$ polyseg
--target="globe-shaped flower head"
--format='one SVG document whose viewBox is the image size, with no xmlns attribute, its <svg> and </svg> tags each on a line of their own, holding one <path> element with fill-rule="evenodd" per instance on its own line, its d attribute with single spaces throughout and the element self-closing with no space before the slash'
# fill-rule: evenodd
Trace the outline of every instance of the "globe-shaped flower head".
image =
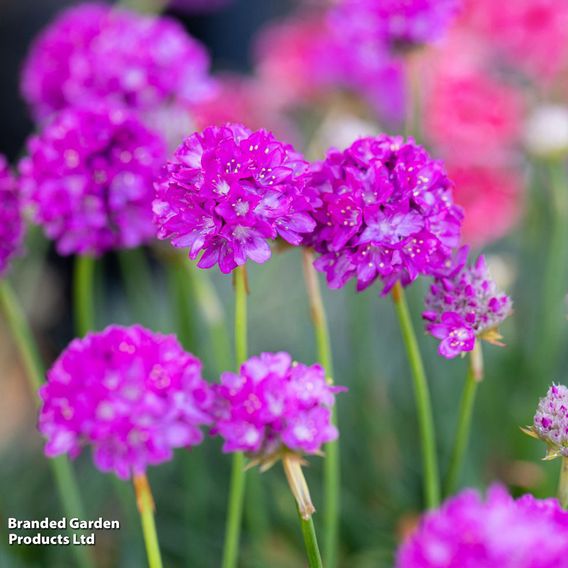
<svg viewBox="0 0 568 568">
<path fill-rule="evenodd" d="M 8 269 L 10 261 L 20 248 L 23 236 L 23 226 L 20 197 L 17 183 L 10 171 L 6 159 L 0 154 L 0 277 L 2 277 Z"/>
<path fill-rule="evenodd" d="M 434 160 L 411 139 L 405 142 L 402 138 L 381 135 L 375 138 L 361 138 L 344 151 L 331 150 L 324 161 L 315 167 L 309 187 L 318 193 L 321 204 L 316 213 L 317 229 L 305 241 L 322 255 L 315 262 L 316 269 L 326 273 L 328 283 L 331 288 L 342 288 L 350 278 L 356 278 L 358 290 L 363 290 L 380 278 L 383 282 L 385 294 L 398 281 L 407 286 L 421 274 L 432 275 L 447 269 L 454 249 L 459 243 L 462 212 L 452 201 L 452 185 L 439 161 Z"/>
<path fill-rule="evenodd" d="M 184 351 L 175 337 L 157 334 L 137 325 L 130 327 L 110 326 L 101 332 L 89 334 L 84 338 L 74 340 L 61 355 L 47 374 L 47 383 L 39 390 L 42 402 L 38 427 L 47 440 L 45 453 L 50 457 L 67 454 L 75 458 L 86 444 L 92 446 L 95 465 L 103 472 L 114 471 L 119 478 L 127 479 L 134 475 L 144 474 L 147 467 L 171 460 L 174 449 L 199 444 L 203 437 L 200 426 L 210 423 L 209 409 L 212 401 L 212 395 L 208 386 L 201 376 L 201 362 L 194 356 Z"/>
<path fill-rule="evenodd" d="M 449 500 L 439 509 L 426 514 L 417 530 L 405 541 L 399 550 L 396 564 L 397 568 L 553 568 L 566 565 L 568 550 L 568 512 L 563 511 L 555 499 L 538 500 L 528 494 L 515 501 L 502 487 L 494 487 L 489 491 L 485 502 L 474 490 L 466 490 Z"/>
<path fill-rule="evenodd" d="M 119 103 L 141 111 L 149 111 L 173 100 L 190 104 L 203 98 L 211 90 L 211 80 L 208 75 L 209 59 L 204 47 L 188 35 L 180 24 L 169 18 L 140 15 L 134 12 L 101 4 L 88 3 L 67 10 L 39 36 L 32 48 L 24 67 L 22 79 L 22 91 L 37 118 L 43 118 L 70 105 L 83 104 L 101 99 Z"/>
<path fill-rule="evenodd" d="M 36 136 L 32 137 L 28 144 L 29 155 L 21 162 L 22 190 L 35 209 L 35 220 L 43 227 L 48 237 L 55 240 L 60 254 L 100 254 L 110 249 L 135 247 L 150 240 L 155 234 L 152 219 L 153 180 L 166 156 L 165 146 L 160 137 L 147 129 L 136 117 L 121 109 L 101 104 L 90 108 L 82 107 L 66 109 L 60 113 Z"/>
<path fill-rule="evenodd" d="M 358 34 L 362 45 L 384 44 L 389 50 L 407 49 L 436 41 L 442 37 L 458 12 L 462 0 L 340 0 L 331 14 L 331 18 L 348 37 Z"/>
<path fill-rule="evenodd" d="M 500 337 L 497 327 L 512 313 L 512 301 L 506 294 L 498 290 L 497 286 L 490 274 L 484 257 L 480 256 L 474 265 L 469 267 L 458 264 L 457 270 L 449 276 L 436 279 L 425 299 L 426 310 L 422 317 L 427 321 L 426 330 L 441 341 L 439 351 L 442 356 L 452 358 L 464 352 L 473 350 L 477 338 L 497 344 Z"/>
<path fill-rule="evenodd" d="M 221 377 L 221 383 L 214 387 L 216 397 L 215 424 L 213 432 L 219 434 L 224 440 L 223 451 L 228 452 L 244 452 L 265 470 L 281 458 L 291 487 L 303 517 L 308 518 L 314 511 L 301 470 L 301 454 L 315 454 L 321 451 L 323 445 L 338 438 L 338 432 L 331 419 L 331 411 L 335 401 L 335 393 L 346 389 L 327 384 L 324 368 L 318 365 L 308 366 L 293 362 L 289 353 L 266 353 L 251 358 L 242 365 L 238 374 L 226 372 Z"/>
<path fill-rule="evenodd" d="M 223 127 L 210 127 L 187 138 L 177 150 L 172 160 L 167 163 L 157 187 L 157 197 L 154 205 L 155 221 L 159 228 L 158 237 L 170 240 L 175 247 L 189 247 L 189 255 L 193 260 L 202 252 L 198 267 L 209 268 L 218 263 L 222 272 L 227 273 L 244 264 L 248 258 L 263 264 L 271 255 L 269 241 L 279 237 L 293 245 L 301 244 L 303 234 L 310 232 L 316 226 L 310 214 L 312 206 L 304 194 L 304 175 L 309 165 L 291 146 L 280 142 L 269 132 L 262 130 L 252 132 L 240 125 L 228 124 Z"/>
<path fill-rule="evenodd" d="M 553 384 L 549 389 L 546 396 L 540 399 L 534 418 L 532 426 L 523 429 L 524 432 L 547 443 L 547 453 L 545 459 L 553 459 L 557 457 L 561 457 L 568 458 L 568 389 L 566 386 Z"/>
</svg>

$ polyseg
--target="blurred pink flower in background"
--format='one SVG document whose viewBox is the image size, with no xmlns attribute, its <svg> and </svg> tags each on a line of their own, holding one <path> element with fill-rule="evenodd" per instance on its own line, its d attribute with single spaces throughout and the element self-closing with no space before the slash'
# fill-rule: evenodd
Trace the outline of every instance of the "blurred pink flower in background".
<svg viewBox="0 0 568 568">
<path fill-rule="evenodd" d="M 517 170 L 510 168 L 497 168 L 478 166 L 454 165 L 447 163 L 448 175 L 455 183 L 454 194 L 455 200 L 465 211 L 462 233 L 464 241 L 473 246 L 480 247 L 505 236 L 514 227 L 520 216 L 523 200 L 523 182 Z"/>
<path fill-rule="evenodd" d="M 11 259 L 20 249 L 22 242 L 24 229 L 18 183 L 12 174 L 8 164 L 4 156 L 0 154 L 0 277 L 2 277 L 9 267 Z"/>
<path fill-rule="evenodd" d="M 568 62 L 568 2 L 564 0 L 519 0 L 500 2 L 493 0 L 468 0 L 466 12 L 470 25 L 481 32 L 507 59 L 509 64 L 535 76 L 536 80 L 550 80 L 555 78 L 561 71 L 565 70 Z"/>
</svg>

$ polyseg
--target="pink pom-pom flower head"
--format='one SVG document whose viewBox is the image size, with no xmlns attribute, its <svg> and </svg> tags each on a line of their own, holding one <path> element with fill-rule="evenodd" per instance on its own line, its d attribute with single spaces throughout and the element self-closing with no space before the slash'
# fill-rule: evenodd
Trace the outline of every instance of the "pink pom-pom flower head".
<svg viewBox="0 0 568 568">
<path fill-rule="evenodd" d="M 322 255 L 315 262 L 316 268 L 327 275 L 328 286 L 341 289 L 351 277 L 357 280 L 357 290 L 363 290 L 379 279 L 384 283 L 384 294 L 398 282 L 407 286 L 420 275 L 433 275 L 445 270 L 452 257 L 453 250 L 459 245 L 462 210 L 453 203 L 452 186 L 441 163 L 433 159 L 411 139 L 405 142 L 402 138 L 381 135 L 375 138 L 361 138 L 344 151 L 331 150 L 325 160 L 313 169 L 310 185 L 322 202 L 315 214 L 317 225 L 315 231 L 304 242 Z"/>
<path fill-rule="evenodd" d="M 515 500 L 502 488 L 497 486 L 490 489 L 484 501 L 476 491 L 469 489 L 446 501 L 440 509 L 426 513 L 419 526 L 398 550 L 396 568 L 463 568 L 467 567 L 532 568 L 553 568 L 565 565 L 568 552 L 568 512 L 564 511 L 555 499 L 538 500 L 529 494 Z"/>
<path fill-rule="evenodd" d="M 483 339 L 498 345 L 501 338 L 497 327 L 512 313 L 512 302 L 509 296 L 499 290 L 489 271 L 484 257 L 480 256 L 474 265 L 468 267 L 460 263 L 457 269 L 451 274 L 436 279 L 430 288 L 425 300 L 426 311 L 422 314 L 427 323 L 426 328 L 431 335 L 440 340 L 439 354 L 447 358 L 452 358 L 474 349 L 477 339 Z"/>
<path fill-rule="evenodd" d="M 201 362 L 183 349 L 175 337 L 161 335 L 137 325 L 131 327 L 109 326 L 102 332 L 88 334 L 85 338 L 74 340 L 61 355 L 47 374 L 47 381 L 40 391 L 42 402 L 38 427 L 47 440 L 45 454 L 50 457 L 65 454 L 76 457 L 86 445 L 92 446 L 95 466 L 103 472 L 113 471 L 118 477 L 125 479 L 144 474 L 148 466 L 162 463 L 172 459 L 173 449 L 193 446 L 201 443 L 203 436 L 200 427 L 211 422 L 209 411 L 212 403 L 212 394 L 208 385 L 201 377 Z"/>
<path fill-rule="evenodd" d="M 36 222 L 42 226 L 47 236 L 55 241 L 59 254 L 86 254 L 99 255 L 109 250 L 120 248 L 133 248 L 150 240 L 156 235 L 152 220 L 153 180 L 166 156 L 165 144 L 159 136 L 146 128 L 136 116 L 121 108 L 101 103 L 90 107 L 69 108 L 61 112 L 28 142 L 28 156 L 21 161 L 22 191 L 34 210 Z"/>
<path fill-rule="evenodd" d="M 10 261 L 20 248 L 22 243 L 24 228 L 22 217 L 20 194 L 17 181 L 10 171 L 8 164 L 4 157 L 0 154 L 0 277 L 4 276 L 9 267 Z"/>
<path fill-rule="evenodd" d="M 23 70 L 22 91 L 36 118 L 42 119 L 69 106 L 103 100 L 124 105 L 142 112 L 149 111 L 174 101 L 191 105 L 207 96 L 213 86 L 209 74 L 209 59 L 204 47 L 188 35 L 180 24 L 169 18 L 142 15 L 128 10 L 95 3 L 87 3 L 66 11 L 42 33 L 33 45 Z"/>
<path fill-rule="evenodd" d="M 301 475 L 301 455 L 306 454 L 319 454 L 324 444 L 334 441 L 338 436 L 338 431 L 332 423 L 332 409 L 335 403 L 335 394 L 344 388 L 328 385 L 323 367 L 319 365 L 309 366 L 294 362 L 288 353 L 264 353 L 245 362 L 238 373 L 223 373 L 220 384 L 214 386 L 216 397 L 216 419 L 213 433 L 220 435 L 224 440 L 223 451 L 228 452 L 244 452 L 265 470 L 281 458 L 293 492 L 301 509 L 309 516 L 313 511 L 313 505 L 298 498 Z"/>
<path fill-rule="evenodd" d="M 315 223 L 311 215 L 312 206 L 304 194 L 305 174 L 309 165 L 292 147 L 279 141 L 269 132 L 262 130 L 253 132 L 240 125 L 228 124 L 222 127 L 210 127 L 187 138 L 177 150 L 173 158 L 168 162 L 158 183 L 154 209 L 159 238 L 169 239 L 175 247 L 188 247 L 190 258 L 195 259 L 201 254 L 198 264 L 200 268 L 210 268 L 217 263 L 224 274 L 252 260 L 261 264 L 271 257 L 269 242 L 279 237 L 293 245 L 299 245 L 304 235 L 313 230 Z"/>
</svg>

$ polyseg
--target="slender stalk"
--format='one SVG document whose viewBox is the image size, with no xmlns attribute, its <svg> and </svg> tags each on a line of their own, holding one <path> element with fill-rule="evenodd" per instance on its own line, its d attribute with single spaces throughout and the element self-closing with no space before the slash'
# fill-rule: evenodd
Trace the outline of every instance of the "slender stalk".
<svg viewBox="0 0 568 568">
<path fill-rule="evenodd" d="M 332 442 L 325 445 L 324 478 L 324 556 L 328 568 L 334 568 L 337 563 L 337 557 L 340 505 L 340 456 L 338 442 Z M 318 275 L 313 266 L 314 256 L 310 249 L 303 248 L 304 273 L 309 302 L 319 361 L 326 371 L 328 383 L 333 384 L 333 365 L 331 344 L 326 314 L 318 279 Z M 332 419 L 337 426 L 337 414 L 334 407 Z"/>
<path fill-rule="evenodd" d="M 80 255 L 75 258 L 75 263 L 73 287 L 74 294 L 73 299 L 74 303 L 75 325 L 76 332 L 78 336 L 83 336 L 87 333 L 95 328 L 94 293 L 94 277 L 95 261 L 94 257 L 86 255 Z"/>
<path fill-rule="evenodd" d="M 476 345 L 470 355 L 467 374 L 460 404 L 457 428 L 453 447 L 450 459 L 450 463 L 444 485 L 444 496 L 446 497 L 452 494 L 456 488 L 463 462 L 469 438 L 475 398 L 478 385 L 483 377 L 483 369 L 482 348 L 480 342 L 476 340 Z"/>
<path fill-rule="evenodd" d="M 311 517 L 307 520 L 303 519 L 299 511 L 298 514 L 300 519 L 302 532 L 308 559 L 308 564 L 309 568 L 323 568 L 323 565 L 319 549 L 313 521 Z"/>
<path fill-rule="evenodd" d="M 228 509 L 222 565 L 223 568 L 236 568 L 238 560 L 240 535 L 245 488 L 245 456 L 241 453 L 236 453 L 233 457 Z M 235 268 L 234 274 L 235 302 L 235 350 L 237 370 L 247 357 L 247 276 L 245 266 Z"/>
<path fill-rule="evenodd" d="M 411 369 L 418 416 L 423 464 L 423 482 L 426 504 L 428 508 L 434 508 L 438 506 L 440 501 L 439 474 L 437 461 L 434 425 L 429 391 L 421 355 L 402 286 L 398 282 L 392 290 L 392 295 Z"/>
<path fill-rule="evenodd" d="M 17 298 L 6 280 L 0 280 L 0 305 L 21 358 L 27 379 L 33 392 L 35 406 L 39 407 L 40 401 L 37 393 L 43 383 L 44 369 L 33 336 Z M 66 457 L 61 456 L 48 461 L 52 470 L 64 512 L 67 518 L 85 518 L 82 502 L 78 485 L 71 465 Z M 78 566 L 82 568 L 92 568 L 94 564 L 87 548 L 74 545 L 73 549 Z"/>
<path fill-rule="evenodd" d="M 561 470 L 558 488 L 558 499 L 563 509 L 568 509 L 568 458 L 562 456 L 561 461 Z"/>
<path fill-rule="evenodd" d="M 135 475 L 133 480 L 138 508 L 140 514 L 147 555 L 149 568 L 161 568 L 163 567 L 154 517 L 155 510 L 155 506 L 149 483 L 145 474 Z"/>
<path fill-rule="evenodd" d="M 152 287 L 152 275 L 145 252 L 144 248 L 135 248 L 137 249 L 123 250 L 118 252 L 118 261 L 132 317 L 139 323 L 149 325 L 153 320 L 152 302 L 149 293 Z"/>
</svg>

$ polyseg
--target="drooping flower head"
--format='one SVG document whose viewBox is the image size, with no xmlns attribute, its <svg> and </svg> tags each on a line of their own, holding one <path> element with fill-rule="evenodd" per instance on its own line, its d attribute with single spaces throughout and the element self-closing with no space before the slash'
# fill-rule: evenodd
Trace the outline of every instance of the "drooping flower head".
<svg viewBox="0 0 568 568">
<path fill-rule="evenodd" d="M 22 79 L 22 91 L 36 118 L 43 118 L 70 105 L 84 104 L 101 99 L 117 102 L 141 111 L 151 110 L 173 99 L 190 104 L 204 97 L 212 87 L 208 75 L 209 59 L 204 47 L 188 35 L 180 24 L 169 18 L 142 15 L 127 10 L 94 3 L 88 3 L 67 10 L 41 34 L 34 44 L 24 67 Z"/>
<path fill-rule="evenodd" d="M 345 31 L 346 35 L 359 35 L 362 44 L 384 44 L 390 50 L 406 49 L 425 44 L 431 43 L 441 38 L 458 12 L 461 4 L 461 0 L 383 0 L 379 2 L 375 0 L 341 0 L 330 16 L 341 29 Z M 351 30 L 355 30 L 358 34 L 353 34 Z"/>
<path fill-rule="evenodd" d="M 250 359 L 242 365 L 238 374 L 227 372 L 221 376 L 221 384 L 214 386 L 217 399 L 217 415 L 215 430 L 225 441 L 223 448 L 225 452 L 245 452 L 253 457 L 263 460 L 286 450 L 298 453 L 314 454 L 320 451 L 323 444 L 336 439 L 339 434 L 331 422 L 331 409 L 335 402 L 335 393 L 344 389 L 327 384 L 324 369 L 318 365 L 309 366 L 293 362 L 289 353 L 276 353 L 265 353 Z"/>
<path fill-rule="evenodd" d="M 492 487 L 484 501 L 476 491 L 469 489 L 446 501 L 440 509 L 425 514 L 420 525 L 399 549 L 396 564 L 397 568 L 537 568 L 553 568 L 565 565 L 568 552 L 568 513 L 562 509 L 556 499 L 537 500 L 530 494 L 515 500 L 502 487 Z"/>
<path fill-rule="evenodd" d="M 14 255 L 18 252 L 22 242 L 24 226 L 22 219 L 21 203 L 17 181 L 10 171 L 8 164 L 4 156 L 0 155 L 0 277 L 4 276 Z"/>
<path fill-rule="evenodd" d="M 267 261 L 271 254 L 269 241 L 279 237 L 293 245 L 300 244 L 304 234 L 310 232 L 315 224 L 310 214 L 312 206 L 304 194 L 304 176 L 309 165 L 292 147 L 277 140 L 271 133 L 264 130 L 253 132 L 240 125 L 228 124 L 222 127 L 210 127 L 187 138 L 167 164 L 157 185 L 157 198 L 154 203 L 155 221 L 159 229 L 158 238 L 169 239 L 175 247 L 189 247 L 189 257 L 194 259 L 203 252 L 197 266 L 208 269 L 218 263 L 222 272 L 227 273 L 246 262 L 247 258 L 260 263 Z"/>
<path fill-rule="evenodd" d="M 161 138 L 146 128 L 137 117 L 122 109 L 103 104 L 90 107 L 69 108 L 60 113 L 28 142 L 29 156 L 23 159 L 20 165 L 23 193 L 35 208 L 35 219 L 44 229 L 47 236 L 55 241 L 59 254 L 101 254 L 111 249 L 135 247 L 154 238 L 155 230 L 152 221 L 153 180 L 166 156 L 166 148 Z"/>
<path fill-rule="evenodd" d="M 568 389 L 566 386 L 553 384 L 549 389 L 546 396 L 540 399 L 533 421 L 533 425 L 527 428 L 523 429 L 524 432 L 543 441 L 547 444 L 548 450 L 545 459 L 551 459 L 562 456 L 568 458 Z"/>
<path fill-rule="evenodd" d="M 199 427 L 210 423 L 209 409 L 212 402 L 212 392 L 201 376 L 201 362 L 183 349 L 175 337 L 161 335 L 137 325 L 130 327 L 110 326 L 101 332 L 88 334 L 85 338 L 74 340 L 61 355 L 47 374 L 47 383 L 39 390 L 42 402 L 38 428 L 47 439 L 45 454 L 50 457 L 66 454 L 76 458 L 84 446 L 92 446 L 95 467 L 105 472 L 114 471 L 118 477 L 125 479 L 144 473 L 147 467 L 171 460 L 174 449 L 198 445 L 204 437 Z"/>
<path fill-rule="evenodd" d="M 466 266 L 460 263 L 460 267 L 449 276 L 437 278 L 430 288 L 425 300 L 426 311 L 422 314 L 427 323 L 426 328 L 429 333 L 440 340 L 439 352 L 443 357 L 451 358 L 473 349 L 477 339 L 484 339 L 497 345 L 500 338 L 497 328 L 512 312 L 512 301 L 507 295 L 499 290 L 489 271 L 484 257 L 480 256 L 472 266 Z"/>
<path fill-rule="evenodd" d="M 343 152 L 331 149 L 325 161 L 315 167 L 310 184 L 311 188 L 316 190 L 322 203 L 316 213 L 317 228 L 305 241 L 322 255 L 315 263 L 317 269 L 326 273 L 328 283 L 331 288 L 342 288 L 351 277 L 357 279 L 357 290 L 364 290 L 379 278 L 383 281 L 385 294 L 398 281 L 407 286 L 421 274 L 432 275 L 445 270 L 450 262 L 453 250 L 459 243 L 462 212 L 453 202 L 452 185 L 441 163 L 431 158 L 425 150 L 410 139 L 381 135 L 374 138 L 361 138 Z"/>
</svg>

